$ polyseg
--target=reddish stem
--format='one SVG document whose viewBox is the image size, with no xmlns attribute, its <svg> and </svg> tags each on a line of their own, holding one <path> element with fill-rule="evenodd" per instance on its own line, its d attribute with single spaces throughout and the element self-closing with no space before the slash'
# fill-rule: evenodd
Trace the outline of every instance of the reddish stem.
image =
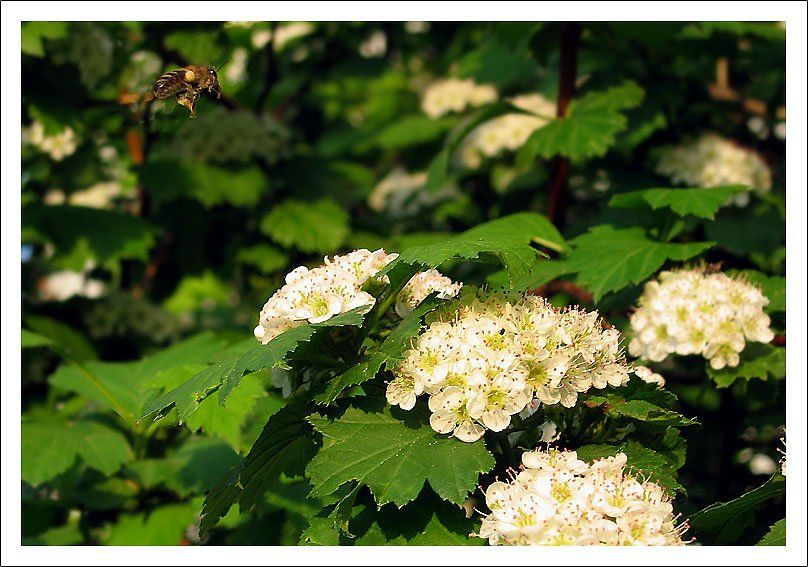
<svg viewBox="0 0 808 567">
<path fill-rule="evenodd" d="M 560 75 L 557 105 L 557 118 L 561 119 L 565 117 L 570 103 L 575 94 L 577 73 L 577 63 L 581 32 L 580 24 L 573 22 L 564 22 L 562 26 L 560 36 Z M 552 171 L 552 179 L 548 209 L 548 218 L 559 227 L 563 227 L 568 183 L 569 165 L 569 158 L 559 156 L 553 160 Z"/>
</svg>

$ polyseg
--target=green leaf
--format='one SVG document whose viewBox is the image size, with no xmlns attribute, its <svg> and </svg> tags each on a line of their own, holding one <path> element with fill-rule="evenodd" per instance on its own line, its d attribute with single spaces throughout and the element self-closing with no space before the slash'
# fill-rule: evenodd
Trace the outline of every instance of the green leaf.
<svg viewBox="0 0 808 567">
<path fill-rule="evenodd" d="M 754 254 L 760 254 L 769 255 L 785 243 L 785 215 L 767 203 L 762 203 L 757 206 L 751 205 L 741 209 L 735 207 L 723 209 L 718 213 L 714 222 L 705 223 L 704 228 L 706 237 L 715 242 L 719 246 L 738 256 L 748 256 Z"/>
<path fill-rule="evenodd" d="M 656 188 L 620 194 L 613 196 L 608 206 L 622 208 L 634 208 L 645 205 L 654 210 L 668 208 L 678 215 L 683 217 L 688 215 L 713 220 L 717 211 L 722 207 L 728 204 L 731 197 L 736 194 L 748 191 L 748 187 L 740 185 L 709 187 L 711 188 L 668 189 Z"/>
<path fill-rule="evenodd" d="M 781 42 L 785 41 L 786 35 L 786 30 L 778 26 L 776 22 L 713 21 L 715 22 L 703 22 L 691 23 L 684 28 L 681 34 L 681 38 L 706 39 L 710 38 L 717 33 L 722 33 L 735 36 L 755 36 L 772 41 L 777 41 Z"/>
<path fill-rule="evenodd" d="M 44 57 L 45 53 L 43 42 L 44 39 L 59 39 L 65 37 L 68 31 L 68 26 L 67 22 L 34 21 L 30 22 L 23 22 L 21 29 L 21 50 L 23 54 L 30 55 L 37 57 Z"/>
<path fill-rule="evenodd" d="M 289 261 L 289 257 L 279 249 L 269 245 L 262 244 L 251 247 L 238 249 L 237 260 L 242 263 L 253 266 L 261 272 L 265 274 L 270 274 L 278 271 L 288 265 Z"/>
<path fill-rule="evenodd" d="M 294 248 L 307 253 L 328 253 L 339 249 L 349 234 L 349 216 L 339 204 L 330 199 L 321 199 L 317 201 L 307 202 L 290 199 L 276 206 L 262 218 L 260 225 L 261 232 L 269 236 L 275 241 L 288 248 Z"/>
<path fill-rule="evenodd" d="M 307 518 L 308 526 L 301 534 L 299 545 L 328 546 L 336 546 L 340 545 L 340 532 L 334 525 L 333 519 L 327 516 L 312 516 Z"/>
<path fill-rule="evenodd" d="M 126 466 L 127 473 L 147 489 L 151 489 L 162 486 L 171 490 L 181 497 L 204 494 L 216 483 L 219 478 L 239 462 L 239 456 L 222 440 L 203 438 L 191 438 L 176 451 L 160 459 L 143 459 Z"/>
<path fill-rule="evenodd" d="M 691 528 L 698 541 L 705 545 L 729 545 L 733 544 L 753 520 L 752 514 L 762 504 L 774 498 L 785 494 L 785 478 L 777 473 L 762 485 L 729 502 L 713 504 L 691 516 L 690 521 Z M 733 524 L 736 517 L 745 519 L 739 524 Z"/>
<path fill-rule="evenodd" d="M 242 431 L 258 400 L 267 395 L 261 380 L 253 379 L 247 379 L 241 381 L 232 391 L 223 405 L 213 396 L 206 397 L 199 405 L 198 409 L 187 418 L 187 426 L 192 431 L 202 430 L 209 435 L 222 438 L 237 452 L 241 450 L 242 444 Z M 189 378 L 199 370 L 191 367 L 185 377 Z"/>
<path fill-rule="evenodd" d="M 314 452 L 315 448 L 312 438 L 310 425 L 304 419 L 309 410 L 305 399 L 300 399 L 290 403 L 285 407 L 270 417 L 260 436 L 242 463 L 218 482 L 207 496 L 203 509 L 200 531 L 204 532 L 210 529 L 219 519 L 225 515 L 235 502 L 239 500 L 241 510 L 245 510 L 255 505 L 266 490 L 283 473 L 290 477 L 302 474 L 305 464 Z"/>
<path fill-rule="evenodd" d="M 58 346 L 53 340 L 39 334 L 22 328 L 21 333 L 21 348 L 25 349 L 28 348 L 45 347 Z"/>
<path fill-rule="evenodd" d="M 156 203 L 166 203 L 182 198 L 194 199 L 207 208 L 228 204 L 237 207 L 254 207 L 268 190 L 268 183 L 261 170 L 256 167 L 250 167 L 235 170 L 197 163 L 180 163 L 172 161 L 152 161 L 138 167 L 137 171 L 141 182 Z"/>
<path fill-rule="evenodd" d="M 112 409 L 122 417 L 133 430 L 137 428 L 136 422 L 147 402 L 154 395 L 144 391 L 155 386 L 154 381 L 167 379 L 170 370 L 177 367 L 181 373 L 188 364 L 204 362 L 225 344 L 223 340 L 210 333 L 202 333 L 136 362 L 114 363 L 90 361 L 83 364 L 74 362 L 69 366 L 61 366 L 49 379 L 52 386 L 76 393 L 106 408 Z"/>
<path fill-rule="evenodd" d="M 105 545 L 118 546 L 152 545 L 157 546 L 180 545 L 184 538 L 186 530 L 193 524 L 196 516 L 197 508 L 192 502 L 165 505 L 149 511 L 135 514 L 124 514 L 120 516 L 118 522 L 112 525 L 108 536 L 104 541 Z"/>
<path fill-rule="evenodd" d="M 335 492 L 341 485 L 352 480 L 358 480 L 369 487 L 379 505 L 392 502 L 400 507 L 417 497 L 426 481 L 443 498 L 460 505 L 477 484 L 479 474 L 491 470 L 495 463 L 483 442 L 465 443 L 454 438 L 442 436 L 433 431 L 428 423 L 428 411 L 420 405 L 410 412 L 387 408 L 380 411 L 367 411 L 358 407 L 349 407 L 342 416 L 333 420 L 317 415 L 310 416 L 309 421 L 324 436 L 324 444 L 307 468 L 307 475 L 312 479 L 312 496 L 324 496 Z"/>
<path fill-rule="evenodd" d="M 398 150 L 431 142 L 449 130 L 457 121 L 453 118 L 443 118 L 434 120 L 420 114 L 416 114 L 399 119 L 381 130 L 375 137 L 374 141 L 380 147 L 387 150 Z"/>
<path fill-rule="evenodd" d="M 91 342 L 81 333 L 73 329 L 69 326 L 55 319 L 44 317 L 27 315 L 24 320 L 26 325 L 44 338 L 48 338 L 63 348 L 66 353 L 79 362 L 97 358 L 97 354 Z M 27 340 L 32 340 L 30 336 Z"/>
<path fill-rule="evenodd" d="M 499 87 L 507 87 L 520 82 L 526 77 L 534 76 L 537 70 L 538 64 L 532 57 L 528 44 L 537 24 L 525 22 L 503 24 L 497 31 L 503 32 L 501 37 L 488 37 L 478 43 L 479 47 L 464 53 L 455 64 L 457 68 L 456 74 L 460 77 L 473 77 L 477 83 L 491 83 Z M 503 26 L 513 26 L 511 30 L 503 31 Z M 529 25 L 534 29 L 526 29 Z M 517 30 L 516 26 L 523 26 Z"/>
<path fill-rule="evenodd" d="M 373 522 L 364 530 L 364 526 L 356 526 L 363 530 L 355 545 L 461 546 L 478 546 L 486 544 L 484 539 L 469 536 L 479 526 L 475 520 L 467 518 L 463 509 L 440 499 L 433 492 L 426 490 L 416 500 L 400 509 L 387 505 L 377 511 L 367 510 L 357 516 L 354 524 Z M 355 532 L 359 530 L 352 527 Z"/>
<path fill-rule="evenodd" d="M 455 257 L 470 260 L 479 260 L 495 257 L 505 267 L 511 282 L 525 278 L 540 254 L 536 249 L 530 246 L 531 242 L 550 243 L 554 246 L 563 246 L 563 240 L 553 226 L 541 216 L 530 213 L 518 213 L 479 225 L 465 232 L 439 243 L 408 247 L 396 259 L 379 272 L 378 276 L 389 275 L 392 283 L 408 281 L 418 270 L 435 268 Z"/>
<path fill-rule="evenodd" d="M 323 404 L 328 404 L 334 401 L 346 388 L 360 384 L 374 378 L 384 364 L 389 371 L 401 358 L 404 350 L 408 348 L 410 340 L 418 334 L 423 317 L 440 305 L 440 301 L 432 297 L 426 299 L 403 319 L 391 332 L 379 346 L 377 351 L 371 351 L 367 359 L 356 365 L 332 380 L 325 391 L 315 396 L 316 401 Z"/>
<path fill-rule="evenodd" d="M 479 125 L 496 117 L 507 114 L 529 114 L 525 111 L 505 101 L 499 101 L 479 109 L 459 123 L 448 135 L 443 148 L 432 161 L 428 169 L 428 180 L 426 186 L 428 190 L 436 191 L 445 185 L 450 179 L 450 171 L 451 157 L 462 141 Z"/>
<path fill-rule="evenodd" d="M 78 525 L 68 524 L 49 529 L 44 532 L 32 537 L 24 537 L 21 543 L 25 546 L 32 545 L 55 546 L 70 546 L 80 544 L 84 542 L 84 537 Z"/>
<path fill-rule="evenodd" d="M 86 259 L 91 258 L 100 263 L 123 259 L 146 260 L 154 243 L 154 229 L 142 219 L 129 215 L 108 210 L 69 206 L 51 206 L 29 205 L 23 211 L 23 221 L 27 228 L 46 241 L 52 243 L 62 257 L 66 268 L 77 270 L 84 270 Z"/>
<path fill-rule="evenodd" d="M 772 525 L 767 533 L 756 545 L 761 546 L 786 546 L 786 518 L 783 518 Z"/>
<path fill-rule="evenodd" d="M 245 351 L 241 349 L 206 368 L 167 393 L 147 403 L 141 415 L 141 420 L 151 415 L 159 412 L 163 413 L 170 408 L 176 406 L 180 422 L 187 420 L 190 415 L 198 409 L 200 403 L 214 391 L 219 390 L 219 402 L 224 403 L 234 387 L 241 381 L 241 377 L 246 373 L 273 367 L 282 364 L 286 357 L 297 348 L 299 344 L 310 340 L 318 329 L 335 326 L 356 326 L 361 325 L 366 308 L 361 307 L 332 318 L 322 323 L 300 326 L 286 331 L 265 345 L 259 345 Z"/>
<path fill-rule="evenodd" d="M 633 81 L 627 81 L 618 86 L 602 92 L 592 92 L 579 99 L 573 100 L 565 117 L 552 121 L 533 133 L 517 155 L 517 164 L 523 166 L 534 161 L 538 157 L 548 159 L 558 155 L 573 159 L 581 159 L 603 156 L 615 142 L 617 134 L 626 129 L 628 120 L 622 111 L 638 106 L 643 101 L 644 91 Z"/>
<path fill-rule="evenodd" d="M 573 240 L 574 249 L 566 261 L 567 266 L 571 272 L 577 272 L 579 282 L 592 292 L 597 302 L 607 293 L 617 291 L 631 284 L 639 284 L 655 273 L 668 259 L 680 261 L 691 258 L 703 252 L 712 246 L 710 242 L 680 244 L 661 242 L 649 239 L 642 228 L 615 228 L 609 225 L 599 225 Z"/>
<path fill-rule="evenodd" d="M 765 381 L 770 378 L 781 379 L 785 377 L 786 371 L 786 349 L 782 347 L 776 347 L 770 344 L 754 343 L 749 343 L 741 354 L 738 366 L 734 367 L 726 367 L 720 370 L 715 370 L 708 363 L 707 368 L 708 375 L 715 381 L 718 388 L 725 388 L 731 386 L 737 379 L 759 379 Z"/>
<path fill-rule="evenodd" d="M 618 445 L 601 444 L 584 446 L 577 449 L 578 458 L 590 462 L 601 458 L 613 456 L 621 452 L 627 456 L 627 467 L 635 473 L 658 484 L 663 488 L 671 492 L 679 491 L 684 492 L 682 485 L 678 482 L 676 470 L 665 456 L 643 446 L 635 441 L 631 440 L 625 443 Z"/>
<path fill-rule="evenodd" d="M 786 312 L 786 278 L 781 276 L 769 276 L 761 272 L 753 270 L 746 270 L 734 271 L 730 270 L 727 274 L 732 275 L 739 274 L 749 282 L 759 287 L 765 296 L 769 299 L 769 304 L 763 309 L 768 313 Z"/>
<path fill-rule="evenodd" d="M 567 250 L 567 243 L 556 227 L 545 216 L 534 213 L 524 212 L 510 215 L 484 223 L 470 229 L 463 234 L 468 238 L 475 238 L 473 237 L 500 239 L 528 243 L 534 243 L 557 252 L 563 252 Z"/>
<path fill-rule="evenodd" d="M 386 355 L 379 352 L 370 353 L 365 360 L 353 366 L 332 380 L 325 391 L 315 396 L 315 400 L 319 403 L 327 405 L 331 403 L 346 389 L 352 386 L 356 386 L 374 378 L 386 361 Z"/>
<path fill-rule="evenodd" d="M 193 312 L 204 309 L 209 309 L 213 306 L 227 306 L 232 292 L 228 282 L 221 279 L 211 272 L 207 270 L 201 274 L 185 276 L 171 295 L 165 300 L 164 305 L 168 311 L 178 314 Z"/>
<path fill-rule="evenodd" d="M 669 409 L 676 403 L 676 397 L 671 393 L 652 384 L 647 384 L 635 379 L 629 386 L 615 389 L 602 394 L 598 393 L 585 396 L 584 403 L 589 407 L 603 406 L 606 414 L 612 416 L 621 416 L 640 421 L 663 425 L 682 427 L 698 424 L 697 422 Z"/>
<path fill-rule="evenodd" d="M 120 432 L 98 422 L 87 420 L 70 423 L 56 421 L 22 420 L 22 479 L 35 487 L 48 481 L 69 469 L 79 457 L 88 466 L 106 475 L 110 475 L 117 471 L 123 463 L 132 458 L 132 452 L 126 439 Z"/>
</svg>

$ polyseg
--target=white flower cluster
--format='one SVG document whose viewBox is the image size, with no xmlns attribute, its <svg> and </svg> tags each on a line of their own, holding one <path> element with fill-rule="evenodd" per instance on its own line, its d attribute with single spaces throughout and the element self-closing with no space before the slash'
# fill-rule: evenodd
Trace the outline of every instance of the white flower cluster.
<svg viewBox="0 0 808 567">
<path fill-rule="evenodd" d="M 692 141 L 676 146 L 664 148 L 656 167 L 657 173 L 671 178 L 673 182 L 695 187 L 712 187 L 737 184 L 748 186 L 759 194 L 764 194 L 770 191 L 772 183 L 771 171 L 760 155 L 750 149 L 744 148 L 714 133 L 708 133 Z M 749 201 L 749 192 L 734 195 L 732 202 L 739 206 L 745 206 Z"/>
<path fill-rule="evenodd" d="M 66 203 L 77 206 L 101 209 L 112 209 L 116 199 L 126 196 L 126 194 L 122 184 L 116 181 L 108 181 L 97 183 L 87 188 L 74 192 L 69 195 L 58 189 L 49 190 L 44 197 L 44 203 L 51 205 L 60 205 Z"/>
<path fill-rule="evenodd" d="M 534 398 L 545 404 L 561 404 L 566 407 L 574 407 L 579 393 L 594 387 L 619 386 L 628 382 L 630 372 L 619 344 L 621 336 L 616 329 L 603 329 L 597 313 L 574 309 L 560 310 L 551 306 L 541 297 L 502 292 L 489 292 L 466 288 L 460 299 L 450 303 L 430 317 L 429 326 L 417 339 L 413 347 L 394 371 L 395 378 L 388 385 L 386 396 L 389 403 L 408 410 L 413 408 L 418 394 L 429 394 L 430 424 L 438 433 L 451 433 L 463 441 L 474 442 L 487 430 L 502 431 L 510 424 L 511 416 L 522 411 Z"/>
<path fill-rule="evenodd" d="M 786 440 L 784 435 L 780 440 L 783 446 L 783 450 L 778 448 L 778 452 L 780 452 L 782 456 L 779 462 L 781 471 L 781 474 L 785 477 L 787 474 L 786 449 Z"/>
<path fill-rule="evenodd" d="M 435 191 L 426 190 L 427 172 L 409 173 L 401 167 L 396 167 L 376 185 L 368 199 L 368 204 L 372 210 L 379 212 L 385 211 L 394 217 L 401 217 L 412 216 L 423 210 L 459 195 L 456 185 L 448 184 Z"/>
<path fill-rule="evenodd" d="M 492 85 L 479 85 L 472 79 L 459 79 L 451 78 L 438 81 L 429 85 L 423 94 L 421 108 L 430 118 L 437 118 L 452 112 L 461 112 L 470 107 L 478 107 L 494 101 L 497 97 L 497 90 Z"/>
<path fill-rule="evenodd" d="M 65 301 L 75 296 L 93 299 L 101 297 L 106 292 L 106 286 L 104 282 L 90 277 L 90 273 L 95 267 L 94 262 L 88 260 L 83 270 L 79 271 L 64 270 L 51 273 L 41 278 L 38 283 L 39 296 L 45 301 Z"/>
<path fill-rule="evenodd" d="M 24 129 L 22 139 L 24 144 L 30 144 L 42 152 L 47 154 L 55 161 L 60 161 L 74 153 L 77 147 L 77 139 L 74 130 L 68 126 L 57 134 L 51 135 L 45 135 L 45 130 L 43 124 L 38 121 L 34 121 L 28 128 Z"/>
<path fill-rule="evenodd" d="M 707 358 L 714 369 L 736 366 L 747 341 L 768 343 L 775 337 L 770 328 L 770 318 L 762 310 L 769 302 L 759 288 L 741 278 L 732 278 L 722 273 L 708 273 L 701 269 L 682 269 L 662 272 L 657 279 L 646 284 L 637 309 L 630 318 L 635 335 L 628 348 L 631 355 L 654 361 L 661 361 L 673 353 L 681 355 L 698 354 Z"/>
<path fill-rule="evenodd" d="M 402 318 L 406 316 L 411 312 L 431 293 L 436 292 L 439 299 L 450 299 L 457 296 L 461 292 L 462 284 L 454 282 L 434 269 L 415 274 L 396 298 L 395 309 L 398 316 Z"/>
<path fill-rule="evenodd" d="M 255 337 L 265 344 L 286 330 L 308 323 L 319 323 L 358 307 L 375 305 L 375 298 L 362 289 L 363 285 L 397 257 L 397 254 L 388 254 L 382 248 L 373 252 L 362 248 L 342 256 L 326 257 L 323 265 L 312 269 L 301 266 L 286 275 L 284 286 L 274 293 L 265 304 L 260 314 L 259 324 L 254 330 Z M 412 309 L 430 293 L 436 290 L 441 297 L 450 298 L 458 292 L 460 287 L 434 269 L 414 277 L 400 293 L 396 307 L 396 312 L 405 313 Z"/>
<path fill-rule="evenodd" d="M 494 157 L 505 151 L 514 151 L 521 148 L 534 131 L 546 125 L 556 114 L 556 103 L 534 93 L 521 95 L 508 99 L 511 104 L 532 114 L 506 114 L 485 122 L 473 130 L 463 141 L 457 151 L 456 158 L 461 166 L 469 168 L 477 168 L 481 164 L 483 157 Z"/>
<path fill-rule="evenodd" d="M 522 457 L 524 468 L 508 482 L 496 481 L 486 489 L 486 503 L 491 512 L 483 520 L 478 536 L 487 539 L 491 545 L 685 545 L 681 535 L 688 529 L 687 523 L 676 525 L 670 498 L 660 486 L 652 482 L 635 478 L 625 470 L 627 459 L 624 453 L 594 461 L 591 465 L 577 458 L 577 452 L 551 450 L 526 452 Z"/>
</svg>

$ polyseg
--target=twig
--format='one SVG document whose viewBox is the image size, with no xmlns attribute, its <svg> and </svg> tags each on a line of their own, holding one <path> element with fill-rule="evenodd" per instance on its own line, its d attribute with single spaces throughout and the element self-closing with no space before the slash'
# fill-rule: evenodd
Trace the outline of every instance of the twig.
<svg viewBox="0 0 808 567">
<path fill-rule="evenodd" d="M 577 63 L 581 32 L 580 24 L 573 22 L 566 22 L 562 24 L 560 36 L 560 76 L 557 109 L 557 119 L 565 118 L 569 104 L 574 96 L 577 73 Z M 559 156 L 554 159 L 552 168 L 553 172 L 548 209 L 548 218 L 561 229 L 564 223 L 567 186 L 568 186 L 569 158 Z"/>
<path fill-rule="evenodd" d="M 542 296 L 544 297 L 558 293 L 565 293 L 581 303 L 593 303 L 593 294 L 584 288 L 572 282 L 564 280 L 556 280 L 538 287 L 532 291 L 533 294 Z"/>
<path fill-rule="evenodd" d="M 266 70 L 264 83 L 261 91 L 257 98 L 254 110 L 257 115 L 261 113 L 267 101 L 278 78 L 276 55 L 274 47 L 274 42 L 277 25 L 277 22 L 271 22 L 271 36 L 265 47 L 266 63 Z"/>
<path fill-rule="evenodd" d="M 159 248 L 157 252 L 151 259 L 144 271 L 143 275 L 138 283 L 132 290 L 132 295 L 137 298 L 142 297 L 151 282 L 156 276 L 159 268 L 165 259 L 173 241 L 173 235 L 170 233 L 166 233 L 162 240 Z"/>
</svg>

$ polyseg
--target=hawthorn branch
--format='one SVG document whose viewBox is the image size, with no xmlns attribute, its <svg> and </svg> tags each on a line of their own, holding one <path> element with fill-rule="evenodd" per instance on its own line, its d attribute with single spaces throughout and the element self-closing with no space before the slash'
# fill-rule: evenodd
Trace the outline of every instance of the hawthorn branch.
<svg viewBox="0 0 808 567">
<path fill-rule="evenodd" d="M 564 280 L 554 280 L 536 288 L 532 292 L 533 294 L 545 297 L 559 293 L 563 293 L 571 297 L 580 303 L 592 304 L 593 300 L 593 294 L 588 290 L 570 281 Z"/>
<path fill-rule="evenodd" d="M 557 105 L 557 120 L 565 117 L 570 103 L 575 93 L 577 73 L 577 63 L 580 40 L 582 30 L 580 24 L 575 22 L 566 22 L 562 24 L 560 36 L 560 54 L 559 87 Z M 569 171 L 569 159 L 559 155 L 553 160 L 552 169 L 552 178 L 548 208 L 548 218 L 561 229 L 565 219 L 565 210 Z"/>
<path fill-rule="evenodd" d="M 263 84 L 262 89 L 257 98 L 254 110 L 257 115 L 261 113 L 278 79 L 277 61 L 274 46 L 275 33 L 277 26 L 277 22 L 271 22 L 271 36 L 265 47 L 266 67 L 265 79 Z"/>
</svg>

